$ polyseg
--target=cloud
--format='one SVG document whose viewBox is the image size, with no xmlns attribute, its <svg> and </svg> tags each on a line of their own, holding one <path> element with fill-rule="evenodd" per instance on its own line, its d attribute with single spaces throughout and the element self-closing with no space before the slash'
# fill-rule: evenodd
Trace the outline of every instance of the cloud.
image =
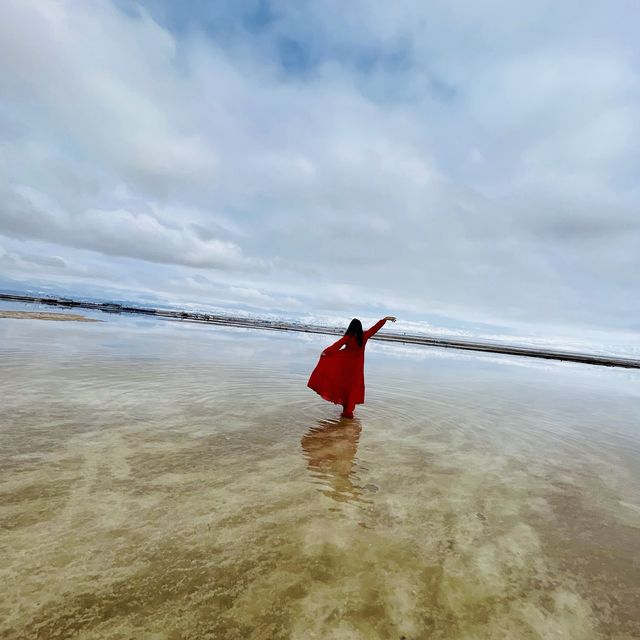
<svg viewBox="0 0 640 640">
<path fill-rule="evenodd" d="M 121 285 L 168 294 L 181 288 L 197 301 L 217 292 L 224 300 L 292 308 L 301 303 L 324 312 L 393 304 L 416 317 L 437 313 L 502 323 L 557 322 L 609 327 L 632 327 L 640 310 L 634 274 L 640 271 L 639 188 L 640 73 L 635 29 L 640 10 L 629 2 L 585 6 L 578 2 L 445 2 L 301 2 L 179 3 L 151 0 L 135 5 L 97 0 L 89 6 L 62 0 L 8 0 L 0 5 L 0 137 L 0 234 L 22 241 L 25 256 L 47 242 L 63 260 L 78 262 L 95 252 Z"/>
<path fill-rule="evenodd" d="M 97 251 L 107 255 L 131 257 L 151 262 L 176 264 L 221 269 L 255 269 L 264 268 L 264 264 L 259 261 L 245 258 L 237 245 L 212 238 L 202 238 L 202 233 L 183 227 L 169 227 L 147 213 L 136 213 L 120 209 L 110 210 L 88 210 L 75 217 L 60 209 L 44 195 L 26 187 L 10 193 L 4 193 L 0 210 L 0 229 L 4 234 L 19 238 L 29 238 L 56 242 L 62 245 Z"/>
</svg>

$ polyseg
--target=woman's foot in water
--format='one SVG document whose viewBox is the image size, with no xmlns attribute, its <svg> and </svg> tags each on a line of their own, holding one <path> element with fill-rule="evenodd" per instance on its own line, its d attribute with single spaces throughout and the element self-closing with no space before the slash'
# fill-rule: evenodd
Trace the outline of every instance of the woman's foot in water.
<svg viewBox="0 0 640 640">
<path fill-rule="evenodd" d="M 353 419 L 354 416 L 353 411 L 349 407 L 343 406 L 343 411 L 341 415 L 341 417 L 349 419 Z"/>
</svg>

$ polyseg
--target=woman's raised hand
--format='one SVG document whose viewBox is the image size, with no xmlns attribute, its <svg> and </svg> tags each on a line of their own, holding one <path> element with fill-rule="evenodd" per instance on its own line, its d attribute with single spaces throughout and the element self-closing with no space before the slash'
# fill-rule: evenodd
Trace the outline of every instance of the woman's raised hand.
<svg viewBox="0 0 640 640">
<path fill-rule="evenodd" d="M 396 322 L 397 318 L 393 316 L 386 316 L 384 319 L 387 321 Z"/>
</svg>

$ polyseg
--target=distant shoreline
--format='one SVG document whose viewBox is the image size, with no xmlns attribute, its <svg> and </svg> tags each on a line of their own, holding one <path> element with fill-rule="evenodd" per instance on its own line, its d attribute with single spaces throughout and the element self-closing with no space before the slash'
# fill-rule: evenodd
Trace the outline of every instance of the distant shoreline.
<svg viewBox="0 0 640 640">
<path fill-rule="evenodd" d="M 0 310 L 0 319 L 4 318 L 9 319 L 31 319 L 57 321 L 97 322 L 101 322 L 100 320 L 92 319 L 79 314 L 55 313 L 48 312 L 26 311 L 10 311 Z"/>
<path fill-rule="evenodd" d="M 116 303 L 81 301 L 57 297 L 48 297 L 0 293 L 0 300 L 47 305 L 66 308 L 81 308 L 119 314 L 124 313 L 154 316 L 168 320 L 254 329 L 290 331 L 330 335 L 342 335 L 344 329 L 282 321 L 275 321 L 244 317 L 170 310 L 133 306 Z M 640 369 L 640 360 L 621 357 L 562 351 L 558 350 L 510 345 L 506 344 L 481 342 L 424 335 L 398 334 L 385 332 L 374 335 L 373 340 L 499 354 L 571 362 L 601 366 Z M 58 316 L 63 314 L 49 314 L 44 315 Z M 93 321 L 87 317 L 84 321 Z"/>
</svg>

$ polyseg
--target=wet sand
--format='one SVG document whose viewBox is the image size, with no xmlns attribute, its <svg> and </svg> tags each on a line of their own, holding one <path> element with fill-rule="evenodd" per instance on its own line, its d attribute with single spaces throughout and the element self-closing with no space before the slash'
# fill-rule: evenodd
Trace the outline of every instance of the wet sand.
<svg viewBox="0 0 640 640">
<path fill-rule="evenodd" d="M 64 321 L 91 322 L 99 322 L 99 320 L 85 317 L 85 316 L 78 314 L 73 314 L 52 312 L 48 312 L 0 310 L 0 319 L 4 318 L 17 319 L 36 319 L 41 320 Z"/>
<path fill-rule="evenodd" d="M 640 434 L 640 376 L 638 372 L 560 363 L 528 363 L 506 356 L 480 356 L 371 343 L 367 356 L 367 404 L 358 408 L 356 421 L 342 421 L 336 409 L 304 387 L 327 337 L 218 329 L 153 321 L 41 324 L 8 320 L 0 325 L 0 374 L 4 399 L 0 430 L 0 638 L 307 639 L 555 638 L 627 640 L 640 637 Z"/>
</svg>

